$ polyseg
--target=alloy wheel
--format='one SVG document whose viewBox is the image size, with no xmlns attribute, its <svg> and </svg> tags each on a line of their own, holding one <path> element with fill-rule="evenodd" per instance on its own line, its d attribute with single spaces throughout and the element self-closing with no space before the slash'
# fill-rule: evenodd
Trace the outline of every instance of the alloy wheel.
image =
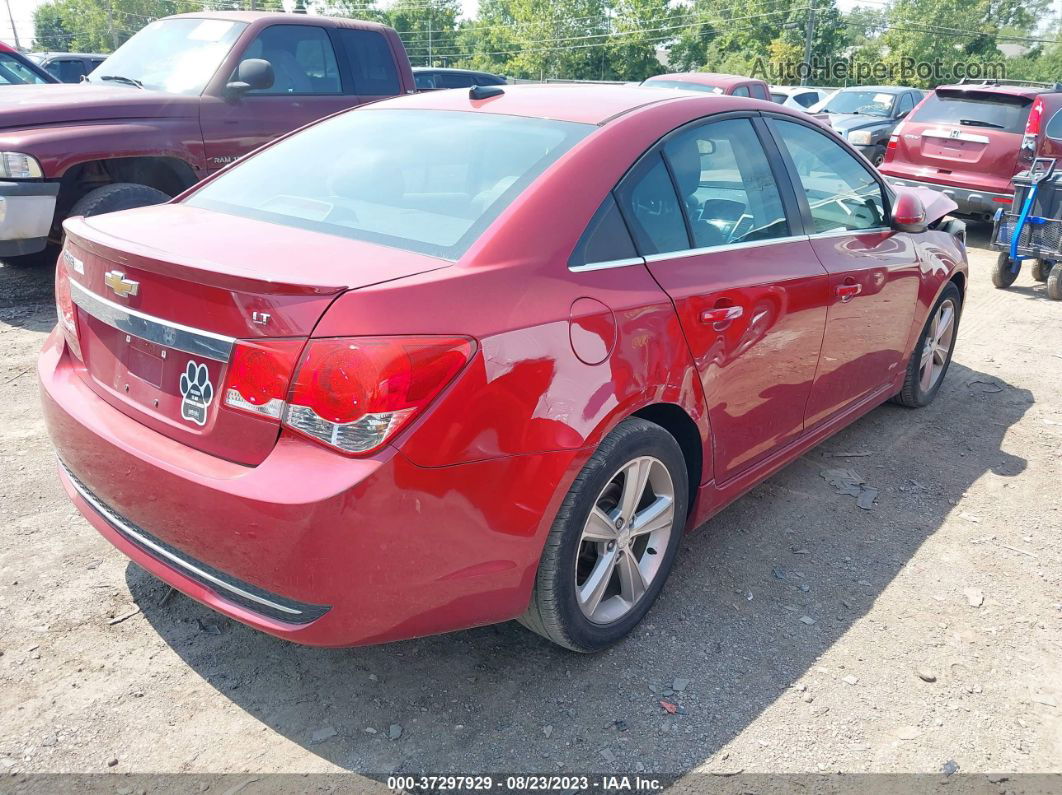
<svg viewBox="0 0 1062 795">
<path fill-rule="evenodd" d="M 949 299 L 942 302 L 936 311 L 925 338 L 921 356 L 919 374 L 919 386 L 923 394 L 930 392 L 940 379 L 947 365 L 955 330 L 956 304 Z"/>
<path fill-rule="evenodd" d="M 612 476 L 599 495 L 584 525 L 575 568 L 576 597 L 583 615 L 593 623 L 606 625 L 626 616 L 644 596 L 660 571 L 675 521 L 675 498 L 674 485 L 667 467 L 656 457 L 642 456 L 628 462 Z"/>
</svg>

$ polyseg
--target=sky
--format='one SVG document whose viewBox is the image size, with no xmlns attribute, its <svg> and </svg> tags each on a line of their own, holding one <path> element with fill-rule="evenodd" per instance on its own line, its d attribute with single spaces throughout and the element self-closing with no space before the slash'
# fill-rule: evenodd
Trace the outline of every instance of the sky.
<svg viewBox="0 0 1062 795">
<path fill-rule="evenodd" d="M 0 41 L 13 45 L 15 41 L 10 20 L 13 16 L 20 42 L 24 48 L 28 47 L 32 41 L 33 35 L 33 24 L 32 20 L 33 12 L 37 6 L 41 5 L 46 0 L 0 0 Z M 478 0 L 463 0 L 464 16 L 473 16 L 478 8 Z M 838 6 L 843 11 L 847 11 L 860 4 L 858 0 L 838 0 Z M 10 5 L 10 17 L 7 10 L 6 4 Z"/>
</svg>

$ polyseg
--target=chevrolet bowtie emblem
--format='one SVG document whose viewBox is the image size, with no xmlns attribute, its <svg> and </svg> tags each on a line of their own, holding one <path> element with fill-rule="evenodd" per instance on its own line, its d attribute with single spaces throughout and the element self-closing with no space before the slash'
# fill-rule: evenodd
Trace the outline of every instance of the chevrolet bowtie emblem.
<svg viewBox="0 0 1062 795">
<path fill-rule="evenodd" d="M 126 279 L 123 273 L 119 271 L 108 271 L 104 277 L 104 284 L 120 297 L 137 296 L 139 288 L 139 283 L 132 280 Z"/>
</svg>

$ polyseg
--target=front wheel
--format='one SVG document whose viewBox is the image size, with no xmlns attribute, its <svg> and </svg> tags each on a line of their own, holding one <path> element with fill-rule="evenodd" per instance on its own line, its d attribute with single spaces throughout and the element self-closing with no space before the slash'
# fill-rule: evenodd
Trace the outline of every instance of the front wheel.
<svg viewBox="0 0 1062 795">
<path fill-rule="evenodd" d="M 1058 262 L 1053 266 L 1047 279 L 1047 294 L 1050 299 L 1055 300 L 1062 300 L 1062 262 Z"/>
<path fill-rule="evenodd" d="M 1016 279 L 1018 274 L 1012 267 L 1008 252 L 1001 252 L 998 257 L 994 268 L 992 272 L 992 282 L 995 287 L 1001 289 L 1005 289 L 1012 285 Z"/>
<path fill-rule="evenodd" d="M 598 652 L 618 642 L 640 622 L 658 596 L 672 566 L 687 515 L 688 481 L 684 457 L 676 440 L 664 428 L 636 417 L 619 424 L 604 440 L 576 478 L 559 511 L 545 544 L 529 607 L 519 621 L 529 629 L 566 648 L 581 652 Z"/>
<path fill-rule="evenodd" d="M 940 388 L 950 364 L 957 336 L 962 296 L 957 286 L 950 282 L 943 291 L 927 320 L 922 333 L 911 355 L 902 389 L 894 398 L 895 402 L 908 407 L 923 407 L 932 402 Z"/>
</svg>

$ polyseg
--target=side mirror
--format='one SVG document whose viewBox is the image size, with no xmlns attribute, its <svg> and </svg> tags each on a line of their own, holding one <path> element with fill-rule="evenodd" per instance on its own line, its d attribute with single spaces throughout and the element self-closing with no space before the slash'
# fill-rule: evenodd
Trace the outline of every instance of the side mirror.
<svg viewBox="0 0 1062 795">
<path fill-rule="evenodd" d="M 925 231 L 927 227 L 925 206 L 915 192 L 902 191 L 897 193 L 896 199 L 893 205 L 891 215 L 891 227 L 899 232 L 917 233 Z"/>
<path fill-rule="evenodd" d="M 239 96 L 251 90 L 263 90 L 272 87 L 275 77 L 273 67 L 267 60 L 252 58 L 241 61 L 236 71 L 235 80 L 229 82 L 225 87 L 231 96 Z"/>
</svg>

